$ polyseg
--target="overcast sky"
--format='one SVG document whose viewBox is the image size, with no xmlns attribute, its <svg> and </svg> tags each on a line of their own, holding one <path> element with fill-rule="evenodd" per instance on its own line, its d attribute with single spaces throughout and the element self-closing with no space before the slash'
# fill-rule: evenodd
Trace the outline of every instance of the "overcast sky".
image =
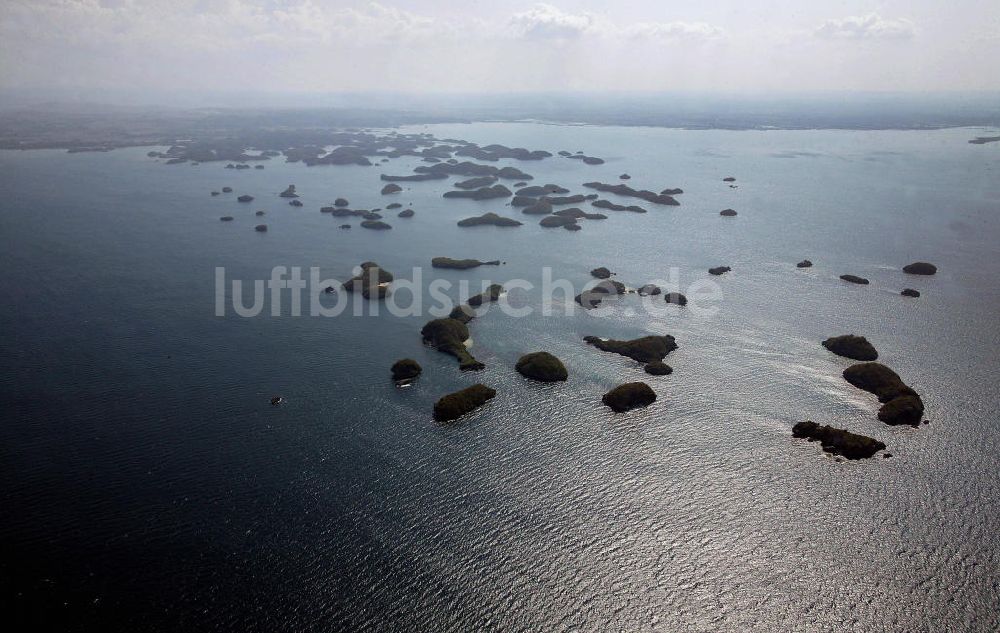
<svg viewBox="0 0 1000 633">
<path fill-rule="evenodd" d="M 0 86 L 5 92 L 38 91 L 99 98 L 102 93 L 180 91 L 340 92 L 345 91 L 493 92 L 563 90 L 698 91 L 939 91 L 1000 89 L 1000 0 L 913 0 L 814 2 L 807 0 L 737 0 L 685 2 L 669 0 L 554 0 L 550 3 L 464 0 L 383 0 L 379 2 L 331 0 L 0 0 Z"/>
</svg>

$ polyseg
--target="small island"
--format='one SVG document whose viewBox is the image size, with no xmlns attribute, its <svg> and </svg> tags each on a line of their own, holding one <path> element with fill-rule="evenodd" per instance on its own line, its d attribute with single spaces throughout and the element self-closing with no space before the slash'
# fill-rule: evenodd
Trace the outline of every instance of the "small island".
<svg viewBox="0 0 1000 633">
<path fill-rule="evenodd" d="M 903 267 L 903 272 L 915 275 L 923 275 L 927 276 L 936 274 L 937 270 L 936 266 L 930 263 L 924 262 L 914 262 Z"/>
<path fill-rule="evenodd" d="M 397 361 L 391 366 L 392 379 L 398 384 L 404 382 L 408 384 L 422 373 L 422 368 L 416 360 L 409 358 L 405 358 Z"/>
<path fill-rule="evenodd" d="M 730 208 L 729 208 L 721 211 L 720 210 L 720 215 L 726 217 L 733 217 L 737 216 L 737 212 L 734 210 Z"/>
<path fill-rule="evenodd" d="M 636 197 L 651 203 L 663 205 L 676 206 L 680 204 L 675 198 L 670 195 L 659 194 L 648 190 L 636 190 L 625 184 L 618 184 L 614 185 L 598 182 L 590 182 L 582 184 L 585 187 L 595 189 L 602 192 L 611 193 L 622 196 Z"/>
<path fill-rule="evenodd" d="M 434 257 L 431 262 L 433 268 L 452 269 L 463 270 L 487 265 L 497 266 L 501 264 L 500 260 L 482 261 L 475 259 L 454 259 L 447 257 Z"/>
<path fill-rule="evenodd" d="M 806 439 L 811 442 L 819 441 L 823 450 L 829 453 L 839 455 L 851 460 L 870 458 L 879 451 L 886 448 L 885 444 L 870 437 L 853 433 L 845 430 L 826 425 L 821 426 L 813 421 L 805 421 L 794 424 L 792 431 L 793 437 Z"/>
<path fill-rule="evenodd" d="M 906 385 L 894 371 L 882 364 L 875 362 L 866 362 L 853 365 L 844 370 L 843 377 L 854 386 L 874 394 L 883 405 L 878 414 L 880 420 L 891 425 L 907 425 L 916 426 L 920 424 L 924 409 L 923 403 L 916 391 Z"/>
<path fill-rule="evenodd" d="M 248 203 L 254 201 L 254 197 L 249 195 L 243 194 L 245 195 L 240 195 L 237 199 L 238 202 L 244 203 Z"/>
<path fill-rule="evenodd" d="M 644 370 L 647 374 L 660 376 L 671 374 L 673 370 L 670 366 L 661 361 L 655 361 L 648 363 L 644 366 Z"/>
<path fill-rule="evenodd" d="M 686 306 L 688 302 L 686 296 L 681 293 L 677 292 L 670 292 L 664 294 L 664 299 L 666 303 L 671 304 L 675 304 L 681 306 Z"/>
<path fill-rule="evenodd" d="M 461 189 L 478 189 L 494 185 L 497 181 L 499 177 L 492 175 L 476 177 L 462 181 L 455 182 L 454 187 Z"/>
<path fill-rule="evenodd" d="M 552 204 L 543 199 L 526 206 L 522 209 L 522 213 L 530 215 L 547 215 L 553 212 Z"/>
<path fill-rule="evenodd" d="M 402 188 L 398 185 L 394 183 L 389 183 L 384 186 L 381 191 L 381 195 L 386 195 L 398 193 L 402 191 Z"/>
<path fill-rule="evenodd" d="M 529 186 L 518 189 L 515 192 L 517 196 L 523 197 L 536 198 L 553 194 L 562 194 L 569 193 L 569 190 L 558 185 L 554 184 Z"/>
<path fill-rule="evenodd" d="M 513 195 L 511 191 L 505 186 L 501 184 L 497 184 L 489 187 L 484 187 L 472 190 L 458 190 L 445 192 L 442 197 L 449 198 L 469 198 L 475 200 L 486 200 L 498 198 L 509 197 Z"/>
<path fill-rule="evenodd" d="M 604 199 L 600 199 L 591 203 L 594 207 L 611 210 L 620 211 L 625 211 L 637 213 L 648 213 L 645 208 L 635 205 L 623 205 L 614 203 Z"/>
<path fill-rule="evenodd" d="M 543 218 L 539 223 L 540 227 L 551 228 L 563 228 L 572 229 L 572 227 L 579 228 L 576 219 L 569 217 L 554 215 L 550 215 Z"/>
<path fill-rule="evenodd" d="M 648 384 L 641 382 L 631 382 L 617 386 L 605 394 L 602 398 L 602 402 L 617 413 L 626 412 L 633 409 L 646 407 L 656 401 L 657 397 L 655 393 Z"/>
<path fill-rule="evenodd" d="M 574 298 L 576 302 L 586 309 L 592 309 L 600 305 L 604 299 L 610 296 L 625 294 L 626 290 L 625 286 L 620 282 L 608 279 L 601 281 L 593 287 L 585 290 Z"/>
<path fill-rule="evenodd" d="M 615 353 L 625 356 L 643 364 L 647 364 L 656 361 L 661 361 L 671 352 L 679 348 L 673 336 L 667 335 L 660 336 L 652 335 L 630 340 L 603 339 L 595 336 L 587 336 L 583 338 L 585 342 L 603 351 Z"/>
<path fill-rule="evenodd" d="M 439 422 L 449 422 L 455 420 L 473 411 L 481 406 L 497 395 L 495 390 L 480 383 L 442 397 L 434 404 L 433 415 L 435 420 Z"/>
<path fill-rule="evenodd" d="M 359 274 L 343 283 L 343 288 L 349 292 L 360 292 L 365 299 L 370 299 L 374 296 L 379 299 L 383 298 L 388 294 L 389 284 L 393 281 L 394 277 L 392 273 L 380 267 L 377 263 L 369 261 L 361 264 Z M 349 228 L 350 225 L 343 225 Z"/>
<path fill-rule="evenodd" d="M 516 371 L 528 378 L 543 382 L 550 382 L 567 381 L 568 373 L 563 363 L 557 357 L 547 352 L 542 351 L 522 355 L 515 366 Z"/>
<path fill-rule="evenodd" d="M 727 266 L 721 266 L 717 267 L 709 268 L 708 272 L 712 275 L 719 276 L 731 271 L 731 267 Z"/>
<path fill-rule="evenodd" d="M 813 266 L 813 264 L 810 260 L 806 259 L 797 263 L 796 266 L 798 268 L 808 268 Z"/>
<path fill-rule="evenodd" d="M 459 362 L 460 370 L 465 371 L 475 371 L 483 369 L 485 365 L 474 358 L 465 345 L 470 336 L 468 328 L 461 320 L 447 317 L 432 320 L 423 326 L 421 333 L 424 342 L 441 352 L 454 356 Z"/>
<path fill-rule="evenodd" d="M 498 215 L 492 212 L 488 212 L 482 215 L 466 218 L 457 222 L 457 225 L 461 227 L 467 227 L 489 225 L 500 227 L 513 227 L 520 226 L 523 224 L 516 220 Z"/>
<path fill-rule="evenodd" d="M 878 357 L 878 352 L 870 342 L 863 336 L 851 335 L 841 335 L 832 337 L 822 341 L 822 345 L 827 349 L 837 355 L 860 361 L 875 361 Z"/>
<path fill-rule="evenodd" d="M 868 279 L 857 276 L 850 274 L 845 274 L 840 276 L 840 279 L 852 283 L 862 285 L 867 285 L 870 283 Z"/>
</svg>

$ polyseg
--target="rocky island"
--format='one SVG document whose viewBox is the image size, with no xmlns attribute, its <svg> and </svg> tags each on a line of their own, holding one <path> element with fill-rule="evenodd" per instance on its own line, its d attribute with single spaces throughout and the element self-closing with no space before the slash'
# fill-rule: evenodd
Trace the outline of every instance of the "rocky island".
<svg viewBox="0 0 1000 633">
<path fill-rule="evenodd" d="M 442 397 L 434 404 L 433 415 L 435 420 L 439 422 L 449 422 L 455 420 L 485 404 L 497 394 L 495 390 L 480 383 Z"/>
<path fill-rule="evenodd" d="M 661 361 L 655 361 L 648 363 L 644 366 L 644 370 L 647 374 L 659 376 L 671 374 L 673 370 L 670 366 Z"/>
<path fill-rule="evenodd" d="M 384 298 L 387 294 L 389 289 L 389 284 L 393 281 L 394 277 L 392 273 L 380 267 L 377 263 L 369 261 L 361 264 L 359 274 L 343 283 L 343 288 L 349 292 L 360 292 L 365 299 L 371 299 L 373 296 L 378 299 Z"/>
<path fill-rule="evenodd" d="M 632 197 L 636 197 L 651 203 L 663 205 L 676 206 L 680 204 L 675 198 L 669 195 L 659 194 L 646 190 L 636 190 L 625 184 L 617 184 L 613 185 L 599 182 L 589 182 L 582 185 L 585 187 L 595 189 L 602 192 L 611 193 L 622 196 Z"/>
<path fill-rule="evenodd" d="M 626 287 L 620 282 L 606 279 L 576 296 L 575 301 L 584 308 L 589 310 L 595 308 L 601 304 L 604 299 L 610 296 L 626 294 Z"/>
<path fill-rule="evenodd" d="M 878 352 L 870 342 L 863 336 L 851 335 L 842 335 L 829 338 L 823 341 L 822 344 L 825 348 L 837 355 L 860 361 L 875 361 L 878 357 Z"/>
<path fill-rule="evenodd" d="M 391 370 L 392 378 L 397 384 L 405 382 L 407 384 L 420 375 L 422 368 L 416 360 L 408 358 L 404 358 L 397 361 L 392 365 Z"/>
<path fill-rule="evenodd" d="M 603 159 L 596 157 L 588 156 L 581 153 L 578 153 L 574 155 L 565 156 L 568 158 L 579 160 L 588 165 L 599 165 L 604 164 L 605 161 Z"/>
<path fill-rule="evenodd" d="M 530 215 L 546 215 L 551 214 L 553 209 L 551 203 L 543 199 L 531 203 L 522 209 L 522 213 Z"/>
<path fill-rule="evenodd" d="M 441 352 L 454 356 L 459 362 L 460 370 L 465 371 L 475 371 L 483 369 L 485 365 L 474 358 L 465 345 L 470 336 L 468 328 L 465 323 L 457 319 L 448 317 L 431 320 L 422 327 L 421 334 L 424 342 Z"/>
<path fill-rule="evenodd" d="M 925 262 L 914 262 L 903 267 L 903 271 L 908 274 L 919 275 L 933 275 L 937 273 L 937 268 L 935 265 Z"/>
<path fill-rule="evenodd" d="M 559 228 L 559 227 L 571 230 L 580 229 L 575 218 L 555 215 L 550 215 L 541 219 L 539 223 L 540 226 L 548 228 Z"/>
<path fill-rule="evenodd" d="M 621 205 L 604 199 L 600 199 L 591 203 L 594 207 L 611 210 L 620 211 L 625 211 L 637 213 L 648 213 L 645 208 L 635 205 Z"/>
<path fill-rule="evenodd" d="M 516 195 L 521 197 L 536 198 L 553 194 L 560 194 L 569 193 L 569 190 L 558 185 L 552 184 L 546 184 L 544 185 L 539 185 L 523 187 L 515 191 Z"/>
<path fill-rule="evenodd" d="M 602 398 L 602 402 L 614 411 L 618 413 L 626 412 L 632 409 L 646 407 L 656 401 L 657 397 L 655 393 L 645 382 L 631 382 L 617 386 L 605 394 Z"/>
<path fill-rule="evenodd" d="M 515 369 L 525 377 L 544 382 L 567 381 L 568 373 L 563 363 L 557 357 L 547 352 L 541 351 L 522 355 L 516 364 Z"/>
<path fill-rule="evenodd" d="M 868 279 L 853 275 L 849 274 L 840 275 L 840 279 L 852 283 L 862 285 L 867 285 L 870 283 Z"/>
<path fill-rule="evenodd" d="M 498 177 L 493 175 L 476 177 L 462 181 L 455 182 L 454 187 L 461 189 L 477 189 L 491 186 L 497 183 Z"/>
<path fill-rule="evenodd" d="M 794 424 L 792 431 L 793 437 L 806 439 L 811 442 L 819 441 L 823 450 L 829 453 L 843 456 L 848 459 L 854 460 L 873 457 L 878 451 L 886 448 L 885 444 L 870 437 L 853 433 L 826 425 L 821 426 L 813 421 L 805 421 Z"/>
<path fill-rule="evenodd" d="M 434 257 L 432 260 L 432 268 L 453 269 L 463 270 L 487 265 L 497 266 L 501 264 L 500 260 L 482 261 L 475 259 L 454 259 L 447 257 Z"/>
<path fill-rule="evenodd" d="M 492 212 L 488 212 L 480 216 L 475 216 L 458 221 L 457 225 L 461 227 L 467 227 L 487 225 L 491 225 L 501 227 L 513 227 L 520 226 L 523 224 L 516 220 L 498 215 Z"/>
<path fill-rule="evenodd" d="M 853 365 L 844 370 L 843 377 L 854 386 L 874 394 L 883 405 L 878 414 L 879 419 L 890 425 L 898 425 L 902 424 L 915 426 L 919 425 L 924 409 L 923 404 L 919 396 L 913 389 L 906 385 L 894 371 L 882 364 L 875 362 L 866 362 Z"/>
<path fill-rule="evenodd" d="M 661 361 L 671 352 L 678 348 L 673 336 L 667 335 L 660 336 L 652 335 L 630 340 L 601 339 L 595 336 L 587 336 L 583 338 L 585 342 L 603 351 L 615 353 L 625 356 L 643 364 Z"/>
<path fill-rule="evenodd" d="M 511 191 L 505 186 L 501 184 L 497 184 L 489 187 L 484 187 L 473 190 L 458 190 L 445 192 L 442 197 L 449 198 L 469 198 L 475 200 L 486 200 L 498 198 L 509 197 L 513 195 Z"/>
</svg>

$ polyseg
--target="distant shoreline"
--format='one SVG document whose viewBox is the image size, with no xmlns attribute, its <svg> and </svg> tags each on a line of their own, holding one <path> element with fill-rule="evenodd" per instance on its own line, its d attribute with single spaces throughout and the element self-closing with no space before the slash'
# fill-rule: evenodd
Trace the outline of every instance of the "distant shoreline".
<svg viewBox="0 0 1000 633">
<path fill-rule="evenodd" d="M 351 110 L 224 110 L 128 111 L 57 111 L 43 110 L 0 113 L 0 150 L 59 149 L 75 153 L 104 152 L 122 148 L 167 146 L 184 141 L 250 140 L 255 134 L 286 135 L 292 140 L 302 133 L 368 129 L 395 129 L 411 126 L 448 124 L 457 125 L 479 123 L 525 124 L 561 127 L 641 127 L 694 131 L 720 130 L 725 131 L 931 131 L 947 129 L 969 128 L 971 144 L 985 144 L 1000 141 L 1000 136 L 992 136 L 1000 126 L 962 121 L 931 123 L 846 125 L 832 122 L 824 125 L 789 122 L 778 125 L 746 122 L 742 123 L 717 121 L 713 123 L 671 121 L 653 122 L 646 120 L 595 117 L 591 120 L 538 117 L 457 117 L 396 111 L 359 112 Z"/>
</svg>

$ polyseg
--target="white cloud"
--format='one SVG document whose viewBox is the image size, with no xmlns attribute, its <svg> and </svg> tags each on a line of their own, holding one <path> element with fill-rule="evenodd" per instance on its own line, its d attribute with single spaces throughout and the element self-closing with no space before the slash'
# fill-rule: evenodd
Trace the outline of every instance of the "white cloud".
<svg viewBox="0 0 1000 633">
<path fill-rule="evenodd" d="M 689 23 L 685 22 L 648 22 L 634 24 L 622 29 L 622 34 L 627 37 L 650 39 L 713 39 L 725 36 L 724 29 L 702 22 Z"/>
<path fill-rule="evenodd" d="M 590 14 L 586 13 L 574 14 L 566 13 L 551 5 L 541 3 L 524 12 L 514 14 L 509 21 L 515 35 L 524 39 L 540 40 L 561 39 L 573 39 L 579 37 L 588 31 L 596 30 L 596 19 Z"/>
<path fill-rule="evenodd" d="M 815 31 L 816 36 L 829 39 L 864 39 L 868 40 L 879 39 L 885 40 L 894 39 L 909 39 L 915 36 L 916 32 L 915 25 L 909 20 L 904 18 L 894 19 L 886 19 L 877 14 L 873 13 L 862 16 L 852 16 L 841 19 L 828 20 Z"/>
<path fill-rule="evenodd" d="M 611 39 L 676 40 L 714 39 L 725 36 L 724 29 L 702 22 L 641 22 L 625 25 L 619 25 L 587 12 L 567 13 L 552 5 L 541 3 L 526 11 L 514 14 L 509 21 L 509 32 L 516 38 L 531 40 L 571 40 L 586 36 Z"/>
</svg>

